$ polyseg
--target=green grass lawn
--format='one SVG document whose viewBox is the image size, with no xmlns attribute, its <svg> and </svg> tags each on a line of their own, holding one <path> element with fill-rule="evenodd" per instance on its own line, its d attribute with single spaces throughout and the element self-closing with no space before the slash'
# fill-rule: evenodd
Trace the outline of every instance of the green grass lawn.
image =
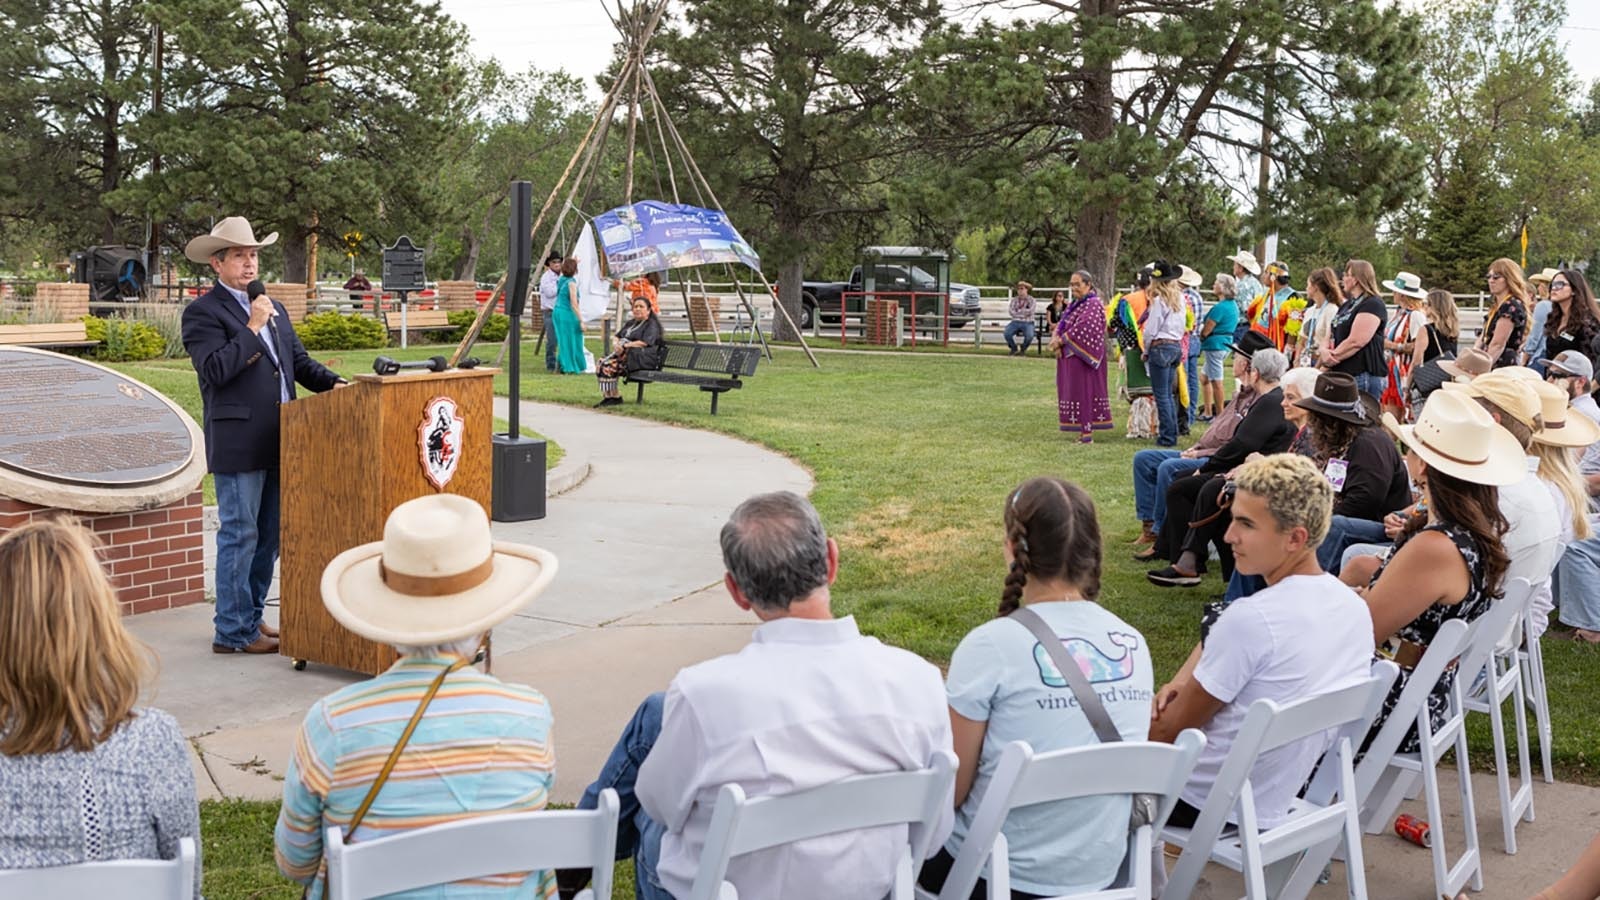
<svg viewBox="0 0 1600 900">
<path fill-rule="evenodd" d="M 1106 547 L 1101 602 L 1140 630 L 1149 642 L 1159 682 L 1177 668 L 1197 638 L 1200 606 L 1223 593 L 1216 576 L 1197 589 L 1157 589 L 1143 579 L 1148 565 L 1132 561 L 1126 542 L 1137 532 L 1130 480 L 1131 454 L 1149 443 L 1106 432 L 1088 447 L 1056 429 L 1052 361 L 988 354 L 827 354 L 815 370 L 797 350 L 781 350 L 737 391 L 725 395 L 715 418 L 705 393 L 671 384 L 649 387 L 643 406 L 630 402 L 609 412 L 724 432 L 766 445 L 799 461 L 816 475 L 813 501 L 842 548 L 841 573 L 834 591 L 836 612 L 854 614 L 865 631 L 943 664 L 965 632 L 993 616 L 1005 572 L 1001 551 L 1001 504 L 1019 481 L 1047 473 L 1079 482 L 1096 498 Z M 216 897 L 292 897 L 296 891 L 277 892 L 270 854 L 273 804 L 205 803 L 208 895 Z M 1600 680 L 1600 652 L 1554 639 L 1545 643 L 1558 773 L 1564 779 L 1594 784 L 1600 696 L 1589 688 Z M 549 377 L 538 367 L 524 378 L 523 398 L 588 406 L 598 397 L 592 377 Z M 193 377 L 185 363 L 129 366 L 127 371 L 185 402 L 194 402 Z M 345 374 L 367 371 L 374 353 L 315 354 Z M 1470 737 L 1478 766 L 1486 762 L 1490 747 L 1486 717 L 1474 716 Z M 415 348 L 387 354 L 425 359 L 437 348 Z M 1124 406 L 1113 403 L 1118 425 L 1125 423 Z M 496 391 L 506 393 L 507 375 L 496 376 Z M 477 355 L 493 358 L 494 348 L 481 348 Z"/>
</svg>

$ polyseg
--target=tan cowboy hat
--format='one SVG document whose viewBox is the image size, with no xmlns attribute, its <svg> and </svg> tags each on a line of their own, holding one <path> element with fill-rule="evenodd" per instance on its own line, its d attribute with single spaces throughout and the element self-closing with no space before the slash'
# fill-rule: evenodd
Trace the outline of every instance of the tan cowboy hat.
<svg viewBox="0 0 1600 900">
<path fill-rule="evenodd" d="M 236 216 L 224 218 L 215 225 L 209 234 L 195 237 L 189 241 L 185 248 L 185 256 L 195 263 L 206 263 L 217 251 L 234 247 L 259 248 L 276 243 L 278 232 L 271 233 L 259 241 L 255 238 L 251 224 L 243 217 Z"/>
<path fill-rule="evenodd" d="M 1507 366 L 1478 377 L 1467 383 L 1447 382 L 1442 387 L 1469 397 L 1482 397 L 1536 433 L 1541 429 L 1541 406 L 1534 386 L 1542 382 L 1536 373 L 1519 366 Z"/>
<path fill-rule="evenodd" d="M 1261 272 L 1261 266 L 1251 251 L 1240 250 L 1237 254 L 1226 257 L 1232 262 L 1240 266 L 1253 275 L 1259 276 Z"/>
<path fill-rule="evenodd" d="M 1179 283 L 1187 287 L 1194 288 L 1199 286 L 1202 281 L 1202 277 L 1199 272 L 1186 265 L 1180 264 L 1179 268 L 1180 270 Z"/>
<path fill-rule="evenodd" d="M 1518 483 L 1527 475 L 1525 456 L 1516 439 L 1504 429 L 1480 406 L 1459 392 L 1436 392 L 1427 400 L 1415 425 L 1400 425 L 1391 413 L 1385 413 L 1382 420 L 1385 427 L 1430 467 L 1447 475 L 1475 483 L 1499 486 Z"/>
<path fill-rule="evenodd" d="M 1469 381 L 1490 371 L 1494 362 L 1486 352 L 1476 348 L 1465 349 L 1456 360 L 1441 360 L 1438 364 L 1440 369 L 1456 379 Z"/>
<path fill-rule="evenodd" d="M 1386 280 L 1381 283 L 1383 287 L 1393 292 L 1417 299 L 1425 299 L 1427 295 L 1426 291 L 1421 287 L 1420 277 L 1412 273 L 1401 271 L 1391 280 Z"/>
<path fill-rule="evenodd" d="M 1535 442 L 1548 445 L 1566 447 L 1587 447 L 1600 441 L 1600 426 L 1583 414 L 1573 414 L 1569 404 L 1569 396 L 1565 390 L 1547 382 L 1540 382 L 1534 386 L 1541 405 L 1543 428 L 1532 437 Z"/>
<path fill-rule="evenodd" d="M 536 597 L 555 575 L 558 565 L 555 555 L 537 547 L 493 540 L 487 515 L 478 503 L 460 495 L 440 494 L 411 499 L 395 508 L 386 521 L 383 540 L 355 547 L 336 556 L 323 571 L 321 590 L 324 604 L 335 620 L 355 634 L 387 644 L 416 646 L 442 643 L 484 633 Z"/>
<path fill-rule="evenodd" d="M 1543 283 L 1547 284 L 1551 282 L 1555 276 L 1559 274 L 1560 270 L 1548 267 L 1535 274 L 1531 275 L 1527 280 L 1532 283 Z"/>
</svg>

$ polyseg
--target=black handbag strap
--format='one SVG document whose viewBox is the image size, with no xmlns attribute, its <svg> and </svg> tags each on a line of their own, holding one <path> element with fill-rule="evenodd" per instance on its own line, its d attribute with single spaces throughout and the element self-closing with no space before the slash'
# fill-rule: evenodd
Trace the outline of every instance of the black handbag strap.
<svg viewBox="0 0 1600 900">
<path fill-rule="evenodd" d="M 1061 641 L 1036 611 L 1024 606 L 1010 613 L 1009 618 L 1026 627 L 1045 649 L 1057 669 L 1070 687 L 1089 722 L 1102 743 L 1115 743 L 1123 740 L 1100 699 L 1093 690 L 1078 664 L 1067 652 Z"/>
</svg>

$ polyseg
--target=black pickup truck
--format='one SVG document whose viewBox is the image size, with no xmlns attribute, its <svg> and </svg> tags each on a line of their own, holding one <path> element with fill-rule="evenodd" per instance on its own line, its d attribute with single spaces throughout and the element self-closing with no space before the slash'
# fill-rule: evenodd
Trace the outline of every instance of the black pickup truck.
<svg viewBox="0 0 1600 900">
<path fill-rule="evenodd" d="M 845 293 L 851 293 L 846 310 L 853 318 L 864 312 L 864 299 L 859 293 L 862 289 L 862 267 L 855 266 L 848 282 L 803 282 L 801 327 L 809 329 L 818 314 L 824 324 L 838 324 Z M 877 265 L 876 290 L 883 292 L 904 292 L 916 295 L 918 315 L 929 315 L 937 312 L 937 279 L 919 266 Z M 950 282 L 948 298 L 949 323 L 952 328 L 963 327 L 977 316 L 981 308 L 979 288 L 972 286 Z M 909 295 L 902 298 L 902 305 L 907 305 L 910 299 Z"/>
</svg>

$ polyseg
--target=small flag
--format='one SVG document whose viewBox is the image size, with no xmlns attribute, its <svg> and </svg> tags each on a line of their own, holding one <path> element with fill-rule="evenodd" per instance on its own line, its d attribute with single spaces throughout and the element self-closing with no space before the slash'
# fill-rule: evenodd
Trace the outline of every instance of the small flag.
<svg viewBox="0 0 1600 900">
<path fill-rule="evenodd" d="M 1522 228 L 1520 239 L 1521 251 L 1521 267 L 1526 270 L 1527 264 L 1528 231 L 1526 222 Z"/>
</svg>

